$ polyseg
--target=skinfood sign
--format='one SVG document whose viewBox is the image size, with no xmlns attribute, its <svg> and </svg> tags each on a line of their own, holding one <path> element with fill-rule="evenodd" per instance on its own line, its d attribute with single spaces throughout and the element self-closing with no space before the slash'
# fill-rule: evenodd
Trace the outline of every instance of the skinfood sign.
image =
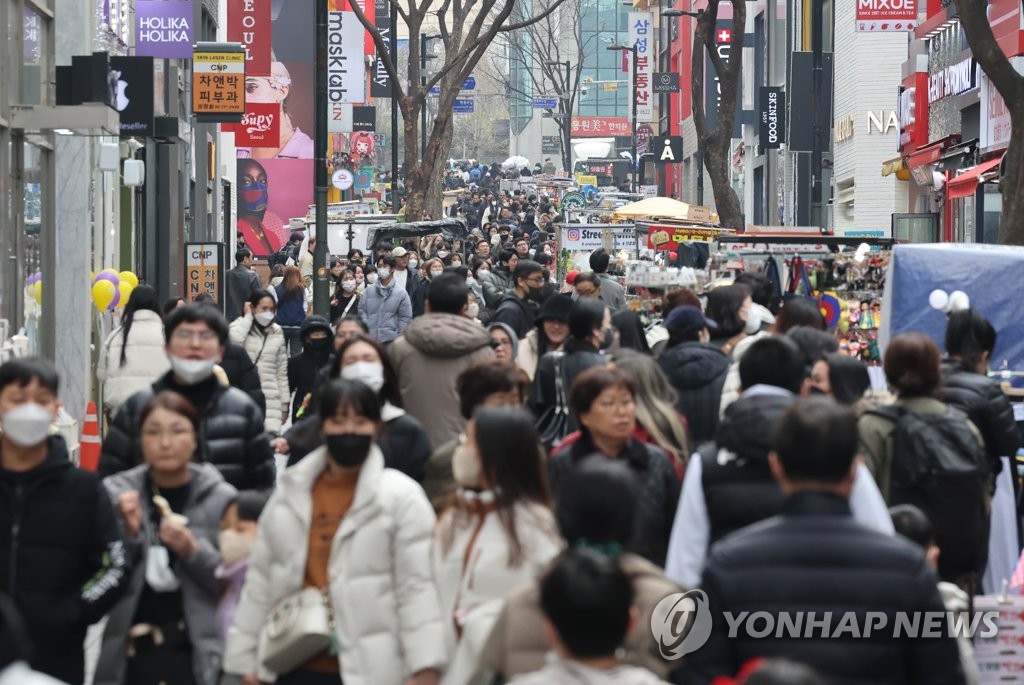
<svg viewBox="0 0 1024 685">
<path fill-rule="evenodd" d="M 929 76 L 929 103 L 934 103 L 944 98 L 962 94 L 977 87 L 976 66 L 974 58 L 968 58 L 956 64 L 947 67 Z"/>
</svg>

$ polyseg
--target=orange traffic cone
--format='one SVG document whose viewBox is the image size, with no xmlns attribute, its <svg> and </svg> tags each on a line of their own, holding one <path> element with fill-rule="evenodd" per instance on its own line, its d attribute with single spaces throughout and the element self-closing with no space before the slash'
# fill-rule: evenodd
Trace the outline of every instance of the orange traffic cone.
<svg viewBox="0 0 1024 685">
<path fill-rule="evenodd" d="M 87 403 L 87 410 L 83 426 L 80 448 L 79 465 L 82 469 L 94 472 L 98 470 L 100 454 L 100 444 L 99 427 L 95 402 L 91 401 Z"/>
</svg>

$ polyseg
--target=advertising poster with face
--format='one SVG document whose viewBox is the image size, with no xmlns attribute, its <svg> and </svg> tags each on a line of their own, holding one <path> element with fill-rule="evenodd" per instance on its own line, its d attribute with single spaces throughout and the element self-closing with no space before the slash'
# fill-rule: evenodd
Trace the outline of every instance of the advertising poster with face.
<svg viewBox="0 0 1024 685">
<path fill-rule="evenodd" d="M 257 257 L 266 257 L 285 244 L 290 234 L 288 218 L 305 216 L 306 209 L 313 201 L 313 159 L 315 154 L 313 141 L 314 97 L 313 69 L 314 49 L 308 29 L 315 24 L 314 3 L 271 0 L 271 63 L 269 76 L 247 76 L 246 81 L 246 102 L 277 107 L 278 135 L 258 146 L 238 146 L 237 191 L 238 230 L 242 232 L 249 247 Z"/>
</svg>

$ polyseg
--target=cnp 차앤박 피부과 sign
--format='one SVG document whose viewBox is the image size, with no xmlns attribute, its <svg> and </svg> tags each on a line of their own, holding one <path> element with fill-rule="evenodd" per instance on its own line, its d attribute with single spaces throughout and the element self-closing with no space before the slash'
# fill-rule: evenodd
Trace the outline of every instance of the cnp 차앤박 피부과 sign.
<svg viewBox="0 0 1024 685">
<path fill-rule="evenodd" d="M 208 121 L 221 116 L 225 122 L 238 122 L 245 115 L 245 53 L 241 51 L 235 52 L 197 51 L 193 55 L 193 93 L 192 104 L 193 112 Z"/>
</svg>

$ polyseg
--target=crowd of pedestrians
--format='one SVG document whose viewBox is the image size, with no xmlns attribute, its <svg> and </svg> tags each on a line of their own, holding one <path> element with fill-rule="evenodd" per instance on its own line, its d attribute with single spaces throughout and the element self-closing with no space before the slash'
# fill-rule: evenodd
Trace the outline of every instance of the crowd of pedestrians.
<svg viewBox="0 0 1024 685">
<path fill-rule="evenodd" d="M 73 468 L 63 441 L 49 430 L 58 408 L 59 380 L 50 363 L 31 357 L 0 366 L 0 614 L 6 623 L 5 594 L 21 616 L 35 651 L 9 659 L 69 684 L 85 681 L 85 628 L 106 616 L 93 683 L 135 685 L 236 683 L 418 685 L 717 682 L 844 684 L 978 682 L 968 645 L 954 637 L 785 640 L 730 634 L 725 612 L 922 612 L 969 607 L 985 568 L 996 475 L 1021 442 L 1008 403 L 985 373 L 998 334 L 979 311 L 951 313 L 943 358 L 932 340 L 916 333 L 895 336 L 885 352 L 884 370 L 891 395 L 872 390 L 866 366 L 840 353 L 816 305 L 796 298 L 774 308 L 755 300 L 761 276 L 749 273 L 706 294 L 670 291 L 654 326 L 642 328 L 602 249 L 570 286 L 554 282 L 547 241 L 533 214 L 480 230 L 461 245 L 433 236 L 334 259 L 330 319 L 310 315 L 307 290 L 312 248 L 294 240 L 277 284 L 262 285 L 246 248 L 239 248 L 224 303 L 171 301 L 161 310 L 154 290 L 142 284 L 130 297 L 121 325 L 104 342 L 97 367 L 108 417 L 98 475 Z M 662 599 L 693 589 L 705 593 L 713 622 L 700 649 L 676 660 L 656 631 Z"/>
</svg>

